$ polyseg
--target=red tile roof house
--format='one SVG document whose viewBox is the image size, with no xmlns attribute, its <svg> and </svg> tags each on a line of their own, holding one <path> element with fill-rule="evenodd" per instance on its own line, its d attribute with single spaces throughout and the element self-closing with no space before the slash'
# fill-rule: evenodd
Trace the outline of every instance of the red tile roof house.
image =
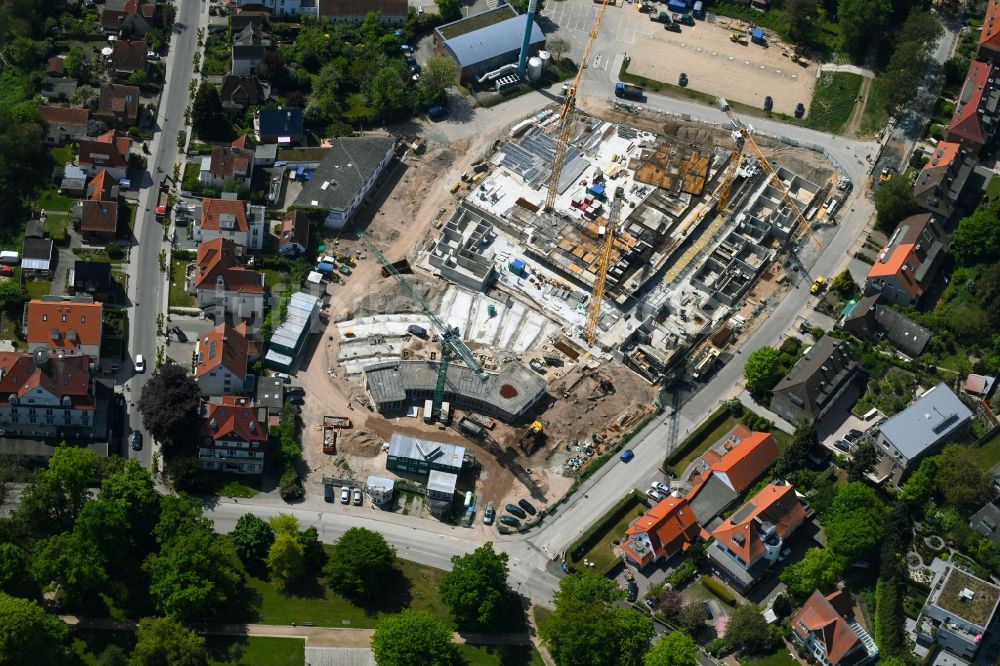
<svg viewBox="0 0 1000 666">
<path fill-rule="evenodd" d="M 913 193 L 922 208 L 946 217 L 951 215 L 976 164 L 976 160 L 960 144 L 951 142 L 940 142 L 936 147 L 934 152 L 919 174 L 914 184 Z"/>
<path fill-rule="evenodd" d="M 101 84 L 99 100 L 96 117 L 112 126 L 121 129 L 128 129 L 138 123 L 139 103 L 140 92 L 138 87 L 114 84 Z"/>
<path fill-rule="evenodd" d="M 196 359 L 195 378 L 203 395 L 212 396 L 243 394 L 249 364 L 255 359 L 251 357 L 251 346 L 246 324 L 241 322 L 236 328 L 227 323 L 222 323 L 200 336 L 196 343 L 195 352 Z"/>
<path fill-rule="evenodd" d="M 214 146 L 211 155 L 202 158 L 199 176 L 199 182 L 207 187 L 221 189 L 230 183 L 235 183 L 242 187 L 249 187 L 251 182 L 254 162 L 254 151 L 230 146 Z"/>
<path fill-rule="evenodd" d="M 944 258 L 948 239 L 942 226 L 931 213 L 912 215 L 901 221 L 884 249 L 877 255 L 875 263 L 870 270 L 864 285 L 864 295 L 882 294 L 882 301 L 900 305 L 916 305 L 931 284 Z"/>
<path fill-rule="evenodd" d="M 121 78 L 127 78 L 136 72 L 144 72 L 146 65 L 147 43 L 143 41 L 116 40 L 110 60 L 113 76 Z"/>
<path fill-rule="evenodd" d="M 92 365 L 96 360 L 86 356 L 51 357 L 44 349 L 32 353 L 0 352 L 0 435 L 65 439 L 89 439 L 106 436 L 104 432 L 95 432 L 97 406 Z"/>
<path fill-rule="evenodd" d="M 45 348 L 52 356 L 88 356 L 98 363 L 102 338 L 103 308 L 102 303 L 61 300 L 41 300 L 35 299 L 25 304 L 23 319 L 25 323 L 25 337 L 29 349 L 34 350 Z"/>
<path fill-rule="evenodd" d="M 978 54 L 976 59 L 990 61 L 1000 57 L 1000 0 L 989 0 L 980 34 Z"/>
<path fill-rule="evenodd" d="M 230 240 L 246 249 L 253 250 L 262 249 L 266 228 L 265 212 L 262 206 L 251 205 L 234 198 L 211 199 L 205 198 L 202 203 L 202 215 L 197 219 L 193 235 L 195 240 L 200 242 L 220 238 Z"/>
<path fill-rule="evenodd" d="M 91 244 L 106 244 L 115 240 L 117 232 L 118 220 L 118 203 L 113 201 L 103 201 L 85 200 L 81 204 L 80 231 L 85 240 Z"/>
<path fill-rule="evenodd" d="M 697 538 L 701 530 L 697 518 L 685 498 L 667 497 L 633 522 L 626 531 L 622 546 L 622 550 L 627 561 L 640 568 L 662 561 L 667 561 L 677 554 L 685 550 Z"/>
<path fill-rule="evenodd" d="M 240 474 L 263 474 L 268 435 L 266 408 L 255 406 L 249 399 L 225 395 L 218 404 L 206 404 L 204 410 L 204 420 L 198 433 L 199 455 L 199 464 L 202 469 L 229 472 Z"/>
<path fill-rule="evenodd" d="M 186 284 L 188 291 L 196 294 L 199 308 L 215 310 L 208 314 L 221 324 L 223 313 L 228 321 L 247 320 L 248 330 L 256 331 L 262 322 L 264 309 L 264 275 L 243 267 L 240 258 L 241 248 L 230 240 L 217 238 L 199 244 L 196 263 L 188 266 Z"/>
<path fill-rule="evenodd" d="M 38 110 L 43 123 L 43 140 L 50 145 L 60 145 L 85 138 L 89 119 L 89 110 L 80 108 L 70 108 L 51 106 L 39 106 Z"/>
<path fill-rule="evenodd" d="M 992 137 L 995 130 L 996 113 L 1000 102 L 1000 90 L 991 63 L 972 61 L 967 76 L 958 98 L 956 109 L 949 124 L 946 136 L 946 141 L 958 143 L 972 154 L 977 155 L 982 148 Z"/>
<path fill-rule="evenodd" d="M 712 532 L 714 539 L 708 549 L 708 555 L 714 572 L 741 593 L 746 593 L 764 578 L 778 558 L 787 540 L 806 519 L 806 513 L 792 485 L 785 482 L 774 482 L 765 487 Z"/>
<path fill-rule="evenodd" d="M 791 620 L 790 625 L 794 638 L 818 663 L 833 666 L 864 666 L 872 662 L 878 655 L 878 649 L 872 637 L 853 617 L 853 604 L 847 592 L 837 591 L 825 596 L 817 590 L 807 600 Z"/>
<path fill-rule="evenodd" d="M 121 135 L 114 131 L 109 131 L 95 138 L 79 141 L 78 165 L 91 177 L 96 176 L 101 169 L 106 169 L 108 173 L 113 179 L 118 180 L 125 178 L 128 166 L 132 141 L 129 137 Z"/>
<path fill-rule="evenodd" d="M 278 245 L 278 252 L 283 255 L 296 256 L 305 252 L 308 245 L 310 229 L 310 223 L 308 215 L 302 211 L 291 211 L 284 216 L 281 223 L 281 228 Z"/>
</svg>

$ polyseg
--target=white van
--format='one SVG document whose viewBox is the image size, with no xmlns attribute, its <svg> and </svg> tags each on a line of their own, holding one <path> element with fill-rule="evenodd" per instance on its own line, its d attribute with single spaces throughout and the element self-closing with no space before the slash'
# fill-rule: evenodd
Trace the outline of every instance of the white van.
<svg viewBox="0 0 1000 666">
<path fill-rule="evenodd" d="M 0 263 L 4 264 L 15 265 L 19 264 L 19 253 L 15 251 L 11 251 L 0 251 Z"/>
</svg>

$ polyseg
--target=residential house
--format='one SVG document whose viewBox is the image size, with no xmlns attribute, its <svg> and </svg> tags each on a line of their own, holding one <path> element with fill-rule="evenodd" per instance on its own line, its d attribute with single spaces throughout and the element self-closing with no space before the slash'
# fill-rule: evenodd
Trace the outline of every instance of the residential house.
<svg viewBox="0 0 1000 666">
<path fill-rule="evenodd" d="M 151 28 L 150 20 L 137 12 L 128 13 L 122 10 L 112 9 L 105 9 L 101 16 L 101 31 L 105 34 L 118 36 L 123 39 L 144 39 Z"/>
<path fill-rule="evenodd" d="M 80 231 L 86 241 L 92 244 L 104 244 L 114 241 L 117 233 L 118 219 L 118 203 L 114 201 L 100 201 L 86 200 L 81 203 Z"/>
<path fill-rule="evenodd" d="M 890 307 L 879 303 L 882 298 L 881 294 L 876 294 L 859 299 L 843 316 L 838 322 L 839 326 L 859 339 L 875 342 L 885 339 L 896 349 L 910 358 L 915 358 L 921 355 L 931 340 L 932 332 Z"/>
<path fill-rule="evenodd" d="M 898 486 L 905 475 L 914 468 L 924 457 L 935 454 L 944 444 L 956 442 L 968 432 L 975 415 L 945 383 L 941 383 L 926 392 L 905 409 L 879 425 L 874 440 L 879 449 L 881 459 L 874 473 L 878 483 L 887 480 Z"/>
<path fill-rule="evenodd" d="M 104 420 L 98 412 L 98 403 L 92 365 L 94 360 L 87 356 L 50 356 L 43 348 L 31 353 L 0 352 L 0 435 L 7 437 L 36 437 L 79 440 L 106 436 L 106 426 L 101 428 Z"/>
<path fill-rule="evenodd" d="M 708 548 L 708 554 L 713 570 L 723 579 L 743 594 L 763 579 L 778 558 L 788 539 L 806 519 L 806 513 L 792 485 L 784 482 L 775 482 L 767 486 L 713 530 L 712 535 L 715 539 Z"/>
<path fill-rule="evenodd" d="M 887 244 L 876 257 L 875 263 L 869 271 L 864 287 L 864 294 L 882 293 L 884 302 L 901 305 L 915 305 L 930 286 L 945 256 L 947 237 L 940 222 L 929 212 L 908 217 L 900 222 Z"/>
<path fill-rule="evenodd" d="M 825 334 L 804 354 L 772 390 L 771 410 L 792 424 L 817 421 L 826 415 L 840 396 L 845 392 L 860 371 L 861 361 L 845 342 Z"/>
<path fill-rule="evenodd" d="M 828 595 L 816 590 L 806 601 L 790 622 L 793 637 L 818 663 L 827 666 L 864 666 L 872 662 L 878 655 L 878 649 L 872 637 L 854 618 L 853 603 L 847 592 L 839 590 Z"/>
<path fill-rule="evenodd" d="M 936 643 L 945 650 L 968 662 L 972 662 L 987 631 L 996 616 L 1000 598 L 1000 587 L 979 578 L 959 568 L 952 561 L 936 568 L 929 595 L 917 620 L 917 637 L 920 642 Z"/>
<path fill-rule="evenodd" d="M 292 17 L 299 17 L 301 4 L 300 0 L 231 0 L 239 12 L 243 7 L 256 9 L 261 8 L 268 10 L 273 16 Z"/>
<path fill-rule="evenodd" d="M 78 144 L 79 153 L 77 161 L 80 167 L 92 177 L 97 175 L 104 168 L 114 180 L 120 180 L 126 177 L 132 143 L 131 138 L 120 134 L 113 129 L 92 139 L 81 140 Z"/>
<path fill-rule="evenodd" d="M 249 187 L 251 182 L 254 163 L 254 151 L 240 148 L 223 146 L 214 146 L 211 155 L 202 158 L 199 176 L 199 182 L 205 186 L 220 189 L 231 183 L 235 183 L 240 187 Z"/>
<path fill-rule="evenodd" d="M 60 181 L 59 190 L 64 196 L 75 197 L 81 197 L 85 196 L 87 184 L 87 173 L 78 166 L 71 164 L 67 164 L 63 169 L 62 177 Z"/>
<path fill-rule="evenodd" d="M 976 165 L 976 159 L 957 143 L 941 141 L 936 147 L 928 162 L 924 166 L 914 183 L 913 194 L 922 208 L 948 218 L 953 212 L 956 204 L 961 196 L 969 177 Z"/>
<path fill-rule="evenodd" d="M 406 0 L 315 0 L 315 10 L 319 18 L 338 23 L 348 23 L 357 24 L 363 22 L 370 11 L 379 14 L 380 22 L 385 25 L 401 26 L 406 20 L 408 16 L 408 4 Z M 303 6 L 302 13 L 307 13 L 307 9 Z"/>
<path fill-rule="evenodd" d="M 24 334 L 29 350 L 45 349 L 52 356 L 83 356 L 93 359 L 95 363 L 99 361 L 103 326 L 103 304 L 86 297 L 70 298 L 52 296 L 28 301 L 24 307 Z"/>
<path fill-rule="evenodd" d="M 303 349 L 312 334 L 320 332 L 322 327 L 319 321 L 320 297 L 302 292 L 295 292 L 288 301 L 284 321 L 273 331 L 264 360 L 268 367 L 287 372 L 292 368 L 298 355 Z"/>
<path fill-rule="evenodd" d="M 136 41 L 120 39 L 114 42 L 113 51 L 110 58 L 111 70 L 114 76 L 121 78 L 127 78 L 137 72 L 144 72 L 146 65 L 146 55 L 148 51 L 147 42 L 140 40 Z"/>
<path fill-rule="evenodd" d="M 1000 547 L 1000 505 L 998 505 L 998 499 L 993 499 L 988 502 L 971 517 L 969 524 L 970 528 L 978 532 L 992 541 L 998 547 Z"/>
<path fill-rule="evenodd" d="M 22 275 L 27 278 L 51 279 L 54 266 L 55 251 L 53 242 L 50 238 L 38 237 L 31 237 L 26 234 L 22 245 L 21 262 Z"/>
<path fill-rule="evenodd" d="M 972 373 L 968 375 L 962 389 L 964 393 L 977 399 L 984 400 L 989 398 L 996 384 L 996 377 L 992 376 Z"/>
<path fill-rule="evenodd" d="M 992 61 L 997 60 L 1000 55 L 1000 0 L 988 0 L 986 11 L 981 29 L 977 56 L 977 60 Z"/>
<path fill-rule="evenodd" d="M 223 78 L 220 89 L 220 96 L 223 109 L 232 114 L 241 114 L 251 107 L 261 103 L 264 99 L 262 87 L 258 77 L 251 75 L 240 76 L 230 74 Z"/>
<path fill-rule="evenodd" d="M 995 130 L 995 119 L 1000 98 L 1000 89 L 995 78 L 992 65 L 988 62 L 972 61 L 957 101 L 956 108 L 948 127 L 946 135 L 946 141 L 958 143 L 972 155 L 977 155 L 986 143 L 990 141 Z"/>
<path fill-rule="evenodd" d="M 188 267 L 186 286 L 188 291 L 195 294 L 200 308 L 208 310 L 217 322 L 242 320 L 247 321 L 250 330 L 256 331 L 262 323 L 264 308 L 264 275 L 242 267 L 239 253 L 243 249 L 231 240 L 219 237 L 199 243 L 196 263 Z"/>
<path fill-rule="evenodd" d="M 740 496 L 778 460 L 779 452 L 775 439 L 770 433 L 754 432 L 739 423 L 735 428 L 694 462 L 689 469 L 682 471 L 684 481 L 692 485 L 686 497 L 699 520 L 707 524 Z"/>
<path fill-rule="evenodd" d="M 204 199 L 202 203 L 202 213 L 194 231 L 195 240 L 206 241 L 218 238 L 225 238 L 250 250 L 260 250 L 263 246 L 266 227 L 265 212 L 263 207 L 249 204 L 236 199 L 223 198 L 221 199 Z"/>
<path fill-rule="evenodd" d="M 59 56 L 53 56 L 47 61 L 46 68 L 46 74 L 50 77 L 61 77 L 65 75 L 65 66 L 64 59 Z"/>
<path fill-rule="evenodd" d="M 139 100 L 140 92 L 138 87 L 125 85 L 111 84 L 101 84 L 98 107 L 96 115 L 97 119 L 102 120 L 110 126 L 125 130 L 138 124 Z"/>
<path fill-rule="evenodd" d="M 262 474 L 266 458 L 268 433 L 266 410 L 255 405 L 249 399 L 233 396 L 224 396 L 219 403 L 207 403 L 204 408 L 204 419 L 198 433 L 199 447 L 199 464 L 202 469 L 240 474 Z"/>
<path fill-rule="evenodd" d="M 249 334 L 245 323 L 233 326 L 225 322 L 199 336 L 195 348 L 195 378 L 203 395 L 214 396 L 243 394 L 248 374 L 248 367 L 252 360 L 250 353 Z"/>
<path fill-rule="evenodd" d="M 282 219 L 280 235 L 278 243 L 278 252 L 283 255 L 290 256 L 296 256 L 304 253 L 308 246 L 310 227 L 309 216 L 301 210 L 287 212 Z"/>
<path fill-rule="evenodd" d="M 255 147 L 255 144 L 252 138 L 247 135 L 241 135 L 232 142 L 231 147 L 242 150 L 254 151 Z M 254 165 L 260 164 L 254 157 Z"/>
<path fill-rule="evenodd" d="M 89 118 L 89 110 L 80 108 L 70 108 L 50 106 L 39 106 L 38 110 L 43 124 L 43 139 L 46 144 L 53 145 L 61 145 L 68 142 L 77 141 L 86 137 Z"/>
<path fill-rule="evenodd" d="M 106 169 L 100 169 L 97 174 L 87 186 L 86 193 L 87 199 L 94 201 L 117 201 L 119 194 L 118 186 Z"/>
<path fill-rule="evenodd" d="M 262 63 L 266 52 L 267 43 L 265 42 L 261 28 L 252 23 L 248 23 L 241 31 L 233 31 L 233 44 L 231 62 L 231 73 L 237 76 L 242 76 L 256 74 L 257 70 Z"/>
<path fill-rule="evenodd" d="M 304 139 L 302 109 L 293 107 L 280 107 L 276 109 L 262 109 L 256 112 L 253 121 L 254 125 L 255 139 L 258 143 L 270 143 L 285 146 L 301 144 Z"/>
<path fill-rule="evenodd" d="M 622 544 L 622 550 L 627 561 L 640 568 L 662 561 L 668 561 L 677 554 L 685 550 L 699 535 L 701 529 L 698 519 L 685 498 L 668 497 L 640 516 L 627 528 Z"/>
<path fill-rule="evenodd" d="M 113 290 L 114 283 L 110 264 L 105 262 L 86 261 L 76 260 L 70 273 L 69 284 L 74 294 L 83 295 L 89 295 L 96 300 L 106 301 Z"/>
<path fill-rule="evenodd" d="M 334 139 L 331 149 L 315 171 L 312 179 L 305 184 L 293 205 L 299 207 L 319 209 L 326 212 L 325 225 L 330 228 L 341 229 L 347 224 L 358 208 L 374 189 L 380 177 L 393 159 L 395 142 L 393 137 L 365 136 L 361 137 L 339 137 Z"/>
</svg>

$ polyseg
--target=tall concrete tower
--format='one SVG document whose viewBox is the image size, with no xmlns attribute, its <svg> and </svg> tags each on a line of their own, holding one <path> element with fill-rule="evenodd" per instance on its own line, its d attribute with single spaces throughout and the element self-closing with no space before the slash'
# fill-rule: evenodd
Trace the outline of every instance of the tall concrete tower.
<svg viewBox="0 0 1000 666">
<path fill-rule="evenodd" d="M 526 16 L 526 21 L 524 34 L 518 62 L 517 75 L 521 80 L 525 77 L 527 60 L 529 56 L 529 52 L 532 30 L 537 9 L 537 0 L 529 0 L 528 10 Z"/>
</svg>

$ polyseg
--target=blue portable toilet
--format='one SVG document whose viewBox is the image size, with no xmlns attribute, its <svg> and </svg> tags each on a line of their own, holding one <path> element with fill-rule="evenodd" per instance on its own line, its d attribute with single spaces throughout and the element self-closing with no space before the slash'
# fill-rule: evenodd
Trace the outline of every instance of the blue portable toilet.
<svg viewBox="0 0 1000 666">
<path fill-rule="evenodd" d="M 316 266 L 316 271 L 328 276 L 333 274 L 335 271 L 335 267 L 333 264 L 325 262 L 319 262 Z"/>
<path fill-rule="evenodd" d="M 669 10 L 673 12 L 685 12 L 689 9 L 689 4 L 688 0 L 669 0 L 667 4 Z"/>
<path fill-rule="evenodd" d="M 694 18 L 699 19 L 704 19 L 705 15 L 703 4 L 703 0 L 698 0 L 694 3 L 692 11 Z"/>
<path fill-rule="evenodd" d="M 510 263 L 509 267 L 511 272 L 519 276 L 524 276 L 526 269 L 526 265 L 524 261 L 520 259 L 514 258 Z"/>
<path fill-rule="evenodd" d="M 752 35 L 752 42 L 759 44 L 764 44 L 764 30 L 758 27 L 753 30 Z"/>
</svg>

